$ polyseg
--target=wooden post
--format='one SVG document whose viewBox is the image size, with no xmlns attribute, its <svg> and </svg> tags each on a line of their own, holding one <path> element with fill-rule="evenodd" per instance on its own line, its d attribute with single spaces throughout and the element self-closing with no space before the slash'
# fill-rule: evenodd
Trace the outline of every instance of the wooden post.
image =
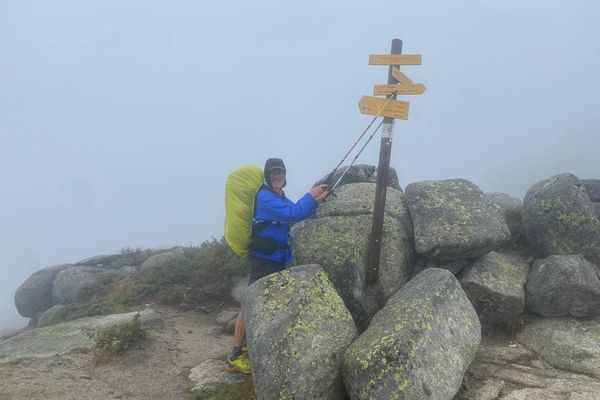
<svg viewBox="0 0 600 400">
<path fill-rule="evenodd" d="M 392 137 L 394 118 L 385 117 L 382 126 L 382 131 L 375 197 L 374 209 L 369 247 L 368 252 L 367 261 L 366 280 L 368 284 L 372 284 L 376 283 L 378 279 L 382 245 L 382 237 L 387 186 L 391 153 Z M 391 55 L 398 55 L 402 53 L 402 40 L 393 38 L 391 48 Z M 394 66 L 390 64 L 388 76 L 388 84 L 397 84 L 400 82 L 394 77 L 393 70 Z M 397 96 L 394 93 L 391 97 L 395 100 Z"/>
</svg>

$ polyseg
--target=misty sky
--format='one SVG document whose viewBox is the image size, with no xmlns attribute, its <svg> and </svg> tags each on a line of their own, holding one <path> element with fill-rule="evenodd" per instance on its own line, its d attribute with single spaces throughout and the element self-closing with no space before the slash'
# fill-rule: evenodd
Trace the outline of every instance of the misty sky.
<svg viewBox="0 0 600 400">
<path fill-rule="evenodd" d="M 266 157 L 283 157 L 288 167 L 288 195 L 295 201 L 312 183 L 332 169 L 371 119 L 359 113 L 357 103 L 362 95 L 372 95 L 372 85 L 386 83 L 387 67 L 368 66 L 368 54 L 388 54 L 392 38 L 404 40 L 404 54 L 423 54 L 423 66 L 402 67 L 411 80 L 427 85 L 426 94 L 402 98 L 411 102 L 409 120 L 396 123 L 391 165 L 397 169 L 403 187 L 413 181 L 461 177 L 472 181 L 485 191 L 502 191 L 521 198 L 532 183 L 561 172 L 571 172 L 583 178 L 600 178 L 600 112 L 600 4 L 596 1 L 328 1 L 234 1 L 62 0 L 50 1 L 0 0 L 0 294 L 0 327 L 17 323 L 12 297 L 16 288 L 33 272 L 45 266 L 74 261 L 93 255 L 117 252 L 124 247 L 152 247 L 195 244 L 223 234 L 223 186 L 228 172 L 250 161 L 262 166 Z M 379 136 L 359 159 L 363 163 L 377 164 Z"/>
</svg>

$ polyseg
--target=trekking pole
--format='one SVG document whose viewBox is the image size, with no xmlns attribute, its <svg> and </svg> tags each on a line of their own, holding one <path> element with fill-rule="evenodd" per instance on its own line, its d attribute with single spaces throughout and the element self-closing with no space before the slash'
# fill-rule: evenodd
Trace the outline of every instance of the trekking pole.
<svg viewBox="0 0 600 400">
<path fill-rule="evenodd" d="M 375 116 L 367 127 L 362 133 L 359 137 L 350 148 L 346 154 L 338 164 L 327 177 L 324 181 L 326 182 L 330 180 L 340 167 L 352 151 L 368 131 L 378 117 L 379 116 Z"/>
<path fill-rule="evenodd" d="M 390 97 L 383 106 L 378 112 L 366 128 L 355 142 L 350 148 L 346 154 L 338 164 L 331 172 L 323 182 L 327 182 L 331 179 L 341 166 L 348 156 L 368 131 L 371 127 L 375 121 L 385 109 L 385 108 L 393 97 Z M 380 124 L 377 129 L 379 129 Z"/>
<path fill-rule="evenodd" d="M 354 164 L 360 155 L 375 135 L 383 123 L 383 118 L 377 127 L 373 132 L 359 151 L 354 158 L 349 166 L 345 169 L 343 173 L 330 190 L 328 191 L 335 195 L 333 191 L 338 185 L 341 181 L 342 179 L 348 171 Z"/>
</svg>

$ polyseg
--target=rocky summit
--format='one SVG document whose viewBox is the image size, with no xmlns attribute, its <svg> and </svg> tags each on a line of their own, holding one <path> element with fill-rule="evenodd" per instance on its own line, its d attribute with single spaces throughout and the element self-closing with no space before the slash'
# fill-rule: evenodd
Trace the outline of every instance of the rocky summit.
<svg viewBox="0 0 600 400">
<path fill-rule="evenodd" d="M 242 309 L 247 322 L 246 329 L 257 399 L 291 399 L 295 398 L 332 400 L 344 398 L 341 370 L 343 352 L 358 334 L 351 316 L 320 266 L 314 264 L 296 267 L 261 279 L 249 287 L 242 299 Z"/>
<path fill-rule="evenodd" d="M 459 390 L 464 373 L 474 357 L 481 339 L 480 324 L 475 311 L 455 277 L 447 270 L 431 268 L 419 274 L 388 300 L 384 308 L 375 315 L 369 327 L 346 351 L 343 370 L 345 383 L 351 399 L 452 398 Z"/>
<path fill-rule="evenodd" d="M 502 193 L 483 193 L 476 184 L 463 179 L 416 182 L 401 190 L 395 173 L 390 174 L 384 218 L 381 260 L 378 279 L 373 285 L 365 282 L 375 191 L 375 166 L 356 166 L 349 170 L 332 198 L 318 209 L 316 216 L 294 225 L 291 232 L 295 261 L 292 267 L 247 285 L 246 266 L 215 244 L 199 256 L 194 249 L 177 248 L 140 254 L 97 256 L 75 263 L 43 268 L 25 281 L 15 292 L 15 303 L 20 314 L 31 318 L 31 329 L 0 340 L 0 358 L 12 361 L 33 348 L 40 335 L 68 339 L 69 333 L 58 329 L 57 320 L 92 312 L 109 313 L 124 300 L 133 301 L 153 293 L 157 302 L 182 301 L 181 309 L 215 313 L 217 327 L 211 335 L 232 334 L 239 302 L 245 316 L 252 378 L 239 379 L 215 371 L 227 356 L 203 358 L 190 374 L 195 391 L 231 399 L 231 389 L 243 385 L 258 399 L 405 399 L 508 400 L 523 399 L 600 400 L 600 324 L 600 179 L 582 179 L 567 172 L 533 184 L 522 201 Z M 78 319 L 61 326 L 72 328 L 88 322 Z M 227 300 L 219 290 L 229 284 Z"/>
</svg>

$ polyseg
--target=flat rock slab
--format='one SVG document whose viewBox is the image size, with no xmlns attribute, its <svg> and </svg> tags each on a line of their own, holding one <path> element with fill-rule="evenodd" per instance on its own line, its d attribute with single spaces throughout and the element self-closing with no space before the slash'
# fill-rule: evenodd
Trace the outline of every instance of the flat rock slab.
<svg viewBox="0 0 600 400">
<path fill-rule="evenodd" d="M 98 317 L 89 317 L 81 319 L 29 330 L 8 338 L 0 342 L 0 363 L 6 363 L 25 358 L 37 358 L 64 354 L 73 351 L 86 351 L 93 347 L 95 341 L 87 335 L 99 330 L 122 323 L 131 322 L 137 312 L 122 314 L 116 314 Z M 159 314 L 150 309 L 139 311 L 143 327 L 157 327 L 162 326 L 163 322 Z"/>
<path fill-rule="evenodd" d="M 522 332 L 517 334 L 517 340 L 527 348 L 540 354 L 552 366 L 569 371 L 587 374 L 600 378 L 600 318 L 578 319 L 568 317 L 562 318 L 534 318 L 527 321 Z"/>
<path fill-rule="evenodd" d="M 189 391 L 198 393 L 211 394 L 223 390 L 223 386 L 231 386 L 250 381 L 251 378 L 238 373 L 236 374 L 232 374 L 226 371 L 224 367 L 226 363 L 222 360 L 213 359 L 209 359 L 191 369 L 188 379 L 194 383 L 194 387 Z"/>
<path fill-rule="evenodd" d="M 494 205 L 490 199 L 485 196 L 477 186 L 467 180 L 457 179 L 436 181 L 427 181 L 412 183 L 406 187 L 406 201 L 414 225 L 415 245 L 417 253 L 441 260 L 455 260 L 469 258 L 475 258 L 499 247 L 510 239 L 510 231 L 499 208 Z"/>
<path fill-rule="evenodd" d="M 535 352 L 527 349 L 520 343 L 513 340 L 508 333 L 501 329 L 486 327 L 476 357 L 466 372 L 461 390 L 453 400 L 507 400 L 511 399 L 534 400 L 547 400 L 551 399 L 570 400 L 600 400 L 600 379 L 580 373 L 571 372 L 555 368 L 543 359 Z"/>
<path fill-rule="evenodd" d="M 375 197 L 375 184 L 371 183 L 356 183 L 343 186 L 336 190 L 336 197 L 322 204 L 317 211 L 317 218 L 332 216 L 350 216 L 367 214 L 372 215 L 373 213 Z M 404 194 L 397 190 L 388 190 L 386 195 L 385 214 L 401 220 L 403 224 L 407 224 L 407 229 L 412 229 L 407 207 L 404 198 Z"/>
</svg>

